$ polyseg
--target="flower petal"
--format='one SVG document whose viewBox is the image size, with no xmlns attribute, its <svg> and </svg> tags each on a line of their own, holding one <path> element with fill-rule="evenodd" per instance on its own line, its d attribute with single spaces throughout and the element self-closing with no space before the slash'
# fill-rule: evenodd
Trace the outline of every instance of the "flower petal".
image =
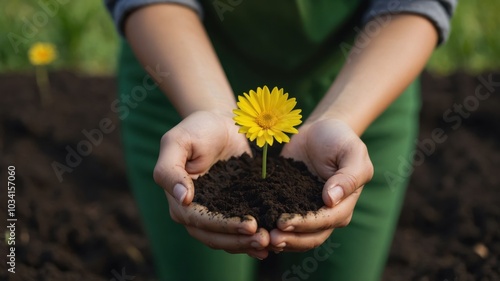
<svg viewBox="0 0 500 281">
<path fill-rule="evenodd" d="M 273 145 L 273 139 L 274 141 L 273 137 L 266 133 L 265 132 L 264 137 L 267 143 L 271 146 Z"/>
<path fill-rule="evenodd" d="M 241 111 L 253 117 L 256 117 L 258 114 L 254 107 L 252 105 L 249 101 L 249 100 L 240 96 L 238 98 L 239 102 L 237 104 Z"/>
<path fill-rule="evenodd" d="M 274 136 L 278 142 L 279 140 L 280 144 L 281 142 L 285 142 L 286 143 L 290 141 L 290 139 L 287 135 L 280 131 L 276 131 L 278 132 L 275 132 L 275 136 Z"/>
<path fill-rule="evenodd" d="M 251 104 L 257 113 L 258 113 L 262 112 L 262 108 L 259 103 L 257 93 L 256 93 L 252 90 L 251 90 L 249 95 L 248 96 L 245 92 L 245 97 L 246 95 L 247 99 Z"/>
<path fill-rule="evenodd" d="M 263 147 L 265 143 L 265 139 L 264 137 L 261 137 L 257 138 L 257 144 L 259 147 Z"/>
</svg>

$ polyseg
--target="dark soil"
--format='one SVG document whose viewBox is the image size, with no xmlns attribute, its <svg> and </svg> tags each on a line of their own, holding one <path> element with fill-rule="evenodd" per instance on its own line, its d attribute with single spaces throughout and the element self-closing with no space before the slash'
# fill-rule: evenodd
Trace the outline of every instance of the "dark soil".
<svg viewBox="0 0 500 281">
<path fill-rule="evenodd" d="M 484 280 L 500 280 L 500 86 L 500 73 L 491 76 L 491 80 L 496 82 L 496 86 L 488 89 L 480 81 L 486 79 L 492 74 L 486 74 L 473 77 L 463 74 L 457 74 L 442 79 L 425 74 L 422 78 L 422 88 L 423 102 L 421 114 L 420 141 L 431 137 L 432 131 L 438 128 L 443 129 L 447 136 L 446 142 L 436 145 L 434 152 L 426 157 L 424 162 L 415 166 L 383 280 L 437 280 L 441 281 Z M 485 94 L 491 92 L 490 97 L 475 104 L 473 96 Z"/>
<path fill-rule="evenodd" d="M 310 211 L 318 211 L 324 204 L 322 198 L 322 191 L 324 184 L 309 172 L 304 163 L 283 158 L 276 155 L 267 158 L 267 177 L 262 179 L 261 174 L 262 158 L 260 152 L 252 158 L 247 154 L 216 163 L 209 172 L 195 181 L 195 194 L 194 201 L 205 206 L 212 213 L 219 213 L 227 217 L 239 217 L 243 220 L 247 214 L 256 218 L 258 226 L 269 230 L 277 228 L 277 220 L 281 214 L 286 213 L 305 215 Z"/>
<path fill-rule="evenodd" d="M 0 106 L 0 178 L 4 187 L 7 181 L 6 166 L 16 165 L 16 274 L 8 274 L 4 260 L 7 254 L 4 242 L 0 242 L 0 280 L 115 280 L 124 273 L 128 276 L 135 276 L 134 280 L 155 280 L 150 251 L 133 198 L 128 189 L 119 138 L 119 120 L 111 110 L 111 105 L 116 98 L 113 78 L 91 78 L 62 72 L 50 75 L 54 103 L 47 109 L 40 109 L 34 76 L 28 75 L 0 75 L 0 91 L 2 95 Z M 457 113 L 443 116 L 449 109 L 454 110 L 454 105 L 474 104 L 472 97 L 481 83 L 477 78 L 461 74 L 440 78 L 425 74 L 422 79 L 423 106 L 420 140 L 428 139 L 435 128 L 442 128 L 447 136 L 446 142 L 435 145 L 435 150 L 425 157 L 425 161 L 415 166 L 383 280 L 500 280 L 500 102 L 499 87 L 492 88 L 495 92 L 471 111 L 463 107 L 464 116 L 456 120 Z M 103 136 L 102 142 L 70 172 L 64 174 L 62 183 L 58 180 L 51 166 L 54 160 L 64 164 L 68 146 L 74 149 L 85 137 L 81 131 L 96 129 L 103 118 L 109 118 L 116 128 Z M 6 189 L 2 188 L 0 208 L 0 221 L 6 222 Z M 500 81 L 500 75 L 493 75 L 492 81 Z M 488 89 L 482 88 L 479 93 L 486 93 Z M 2 222 L 1 234 L 6 230 Z"/>
<path fill-rule="evenodd" d="M 117 95 L 113 78 L 88 78 L 64 72 L 50 75 L 52 90 L 53 104 L 45 109 L 40 108 L 35 79 L 32 75 L 0 75 L 0 90 L 2 97 L 0 105 L 0 160 L 2 185 L 6 186 L 6 167 L 13 164 L 16 168 L 16 274 L 7 274 L 5 260 L 6 254 L 4 244 L 0 241 L 0 280 L 4 280 L 8 275 L 12 281 L 112 280 L 116 275 L 121 276 L 123 268 L 127 275 L 141 276 L 137 280 L 152 280 L 154 276 L 151 256 L 135 203 L 128 189 L 119 137 L 119 120 L 110 108 Z M 50 166 L 55 161 L 64 164 L 68 152 L 67 148 L 76 149 L 78 143 L 86 138 L 81 131 L 96 129 L 103 118 L 110 118 L 116 127 L 114 131 L 104 135 L 101 143 L 93 148 L 91 154 L 82 158 L 81 163 L 70 172 L 63 174 L 61 183 Z M 2 188 L 0 208 L 1 234 L 5 231 L 4 225 L 6 213 L 6 189 Z"/>
</svg>

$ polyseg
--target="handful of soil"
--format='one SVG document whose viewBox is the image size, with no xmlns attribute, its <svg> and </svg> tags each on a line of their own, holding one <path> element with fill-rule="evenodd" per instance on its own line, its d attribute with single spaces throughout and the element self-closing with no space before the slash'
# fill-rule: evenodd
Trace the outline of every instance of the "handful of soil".
<svg viewBox="0 0 500 281">
<path fill-rule="evenodd" d="M 270 230 L 277 227 L 276 222 L 280 215 L 284 213 L 291 213 L 305 216 L 310 211 L 317 212 L 324 204 L 322 198 L 322 191 L 324 183 L 310 173 L 304 163 L 278 156 L 270 155 L 267 160 L 267 177 L 262 180 L 261 175 L 262 159 L 260 155 L 253 158 L 246 153 L 239 157 L 233 157 L 226 161 L 220 161 L 213 166 L 208 173 L 194 181 L 195 187 L 194 202 L 207 207 L 210 212 L 219 213 L 226 217 L 239 217 L 243 220 L 246 215 L 251 215 L 257 220 L 258 226 Z"/>
</svg>

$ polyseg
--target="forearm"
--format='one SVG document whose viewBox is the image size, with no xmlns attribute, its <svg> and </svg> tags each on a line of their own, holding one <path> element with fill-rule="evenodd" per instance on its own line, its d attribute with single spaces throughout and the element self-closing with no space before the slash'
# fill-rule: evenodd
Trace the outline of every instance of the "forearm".
<svg viewBox="0 0 500 281">
<path fill-rule="evenodd" d="M 170 73 L 168 80 L 163 80 L 159 85 L 181 116 L 185 117 L 196 111 L 206 110 L 230 115 L 235 105 L 235 101 L 231 88 L 199 18 L 195 12 L 188 8 L 173 4 L 158 4 L 141 8 L 133 12 L 126 20 L 124 29 L 126 37 L 137 57 L 143 66 L 148 66 L 153 70 L 158 66 L 164 72 Z"/>
<path fill-rule="evenodd" d="M 328 118 L 333 118 L 343 120 L 359 135 L 397 98 L 422 70 L 436 45 L 438 37 L 435 29 L 429 21 L 423 17 L 412 15 L 401 15 L 393 17 L 387 25 L 381 29 L 379 34 L 373 37 L 368 45 L 363 48 L 353 48 L 349 57 L 337 78 L 309 118 L 306 123 Z"/>
</svg>

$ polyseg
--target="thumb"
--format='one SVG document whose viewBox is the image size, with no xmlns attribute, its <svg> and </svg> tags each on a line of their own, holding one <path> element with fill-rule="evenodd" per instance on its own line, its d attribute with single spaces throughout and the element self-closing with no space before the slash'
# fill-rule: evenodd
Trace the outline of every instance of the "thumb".
<svg viewBox="0 0 500 281">
<path fill-rule="evenodd" d="M 322 196 L 324 202 L 326 206 L 330 207 L 334 206 L 370 181 L 373 175 L 374 170 L 365 145 L 360 140 L 359 142 L 362 146 L 357 145 L 349 149 L 343 150 L 339 156 L 339 169 L 327 181 L 324 186 Z"/>
<path fill-rule="evenodd" d="M 162 137 L 161 141 L 159 157 L 155 167 L 153 175 L 155 182 L 177 200 L 179 204 L 188 205 L 192 202 L 194 195 L 194 185 L 192 180 L 185 167 L 187 160 L 191 157 L 192 151 L 192 146 L 189 140 L 189 136 L 181 133 L 178 129 L 174 127 Z"/>
</svg>

